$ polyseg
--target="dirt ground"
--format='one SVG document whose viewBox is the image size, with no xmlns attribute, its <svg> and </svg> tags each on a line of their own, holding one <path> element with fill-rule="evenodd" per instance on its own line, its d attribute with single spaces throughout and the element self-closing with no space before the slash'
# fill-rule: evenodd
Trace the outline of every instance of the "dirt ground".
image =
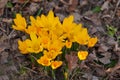
<svg viewBox="0 0 120 80">
<path fill-rule="evenodd" d="M 30 59 L 28 55 L 22 55 L 18 49 L 18 46 L 17 41 L 20 39 L 25 39 L 25 34 L 19 31 L 13 30 L 11 26 L 12 26 L 13 22 L 16 13 L 21 13 L 28 21 L 30 15 L 37 16 L 43 14 L 47 14 L 49 10 L 53 10 L 55 14 L 55 16 L 59 16 L 61 21 L 66 17 L 70 15 L 74 15 L 74 19 L 76 23 L 82 23 L 84 27 L 88 29 L 90 35 L 93 36 L 97 36 L 99 40 L 95 47 L 89 50 L 89 54 L 88 58 L 79 65 L 80 69 L 80 72 L 76 74 L 73 71 L 73 75 L 68 79 L 71 80 L 120 80 L 120 0 L 0 0 L 0 80 L 53 80 L 51 76 L 49 76 L 44 72 L 42 68 L 40 68 L 32 63 L 31 63 Z M 60 76 L 61 72 L 56 72 L 56 74 L 57 80 L 64 80 L 62 75 L 61 74 Z"/>
</svg>

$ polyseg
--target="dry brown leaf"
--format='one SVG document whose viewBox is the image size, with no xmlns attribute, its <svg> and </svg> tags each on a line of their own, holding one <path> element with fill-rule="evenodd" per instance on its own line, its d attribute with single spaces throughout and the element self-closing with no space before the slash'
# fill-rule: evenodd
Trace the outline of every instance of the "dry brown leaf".
<svg viewBox="0 0 120 80">
<path fill-rule="evenodd" d="M 1 77 L 0 75 L 0 80 L 9 80 L 9 77 L 6 75 L 2 75 Z"/>
<path fill-rule="evenodd" d="M 87 11 L 84 15 L 84 19 L 90 21 L 91 22 L 96 26 L 100 26 L 102 24 L 100 19 L 98 15 L 99 14 L 94 13 L 91 11 Z"/>
<path fill-rule="evenodd" d="M 82 77 L 88 80 L 91 80 L 92 78 L 92 74 L 88 72 L 89 73 L 85 73 Z"/>
<path fill-rule="evenodd" d="M 10 71 L 17 73 L 18 71 L 16 66 L 14 65 L 10 65 L 12 66 L 8 66 L 6 70 L 7 71 L 9 72 Z"/>
<path fill-rule="evenodd" d="M 110 48 L 108 47 L 104 44 L 101 43 L 99 46 L 98 51 L 101 52 L 105 52 Z"/>
<path fill-rule="evenodd" d="M 39 9 L 39 5 L 36 3 L 31 3 L 29 7 L 29 13 L 34 13 Z"/>
<path fill-rule="evenodd" d="M 41 2 L 43 0 L 32 0 L 30 1 L 37 2 Z"/>
<path fill-rule="evenodd" d="M 101 8 L 101 10 L 108 10 L 109 6 L 109 2 L 111 1 L 106 0 L 108 1 L 105 1 Z"/>
<path fill-rule="evenodd" d="M 8 62 L 8 52 L 2 52 L 0 55 L 1 56 L 0 59 L 0 63 L 3 64 Z"/>
<path fill-rule="evenodd" d="M 68 7 L 67 11 L 70 12 L 74 11 L 76 8 L 78 4 L 78 0 L 65 0 L 67 1 L 63 0 L 61 0 L 59 1 L 63 3 L 63 4 L 68 6 Z"/>
<path fill-rule="evenodd" d="M 10 46 L 6 43 L 4 43 L 0 42 L 0 53 L 9 47 Z"/>
<path fill-rule="evenodd" d="M 119 18 L 120 16 L 120 8 L 118 8 L 116 12 L 116 14 Z"/>
<path fill-rule="evenodd" d="M 88 0 L 80 0 L 79 3 L 80 3 L 80 7 L 85 7 L 83 6 L 88 5 Z"/>
<path fill-rule="evenodd" d="M 3 15 L 4 8 L 8 1 L 9 0 L 0 0 L 0 16 Z"/>
<path fill-rule="evenodd" d="M 8 23 L 12 23 L 12 19 L 4 18 L 3 17 L 2 22 Z"/>
<path fill-rule="evenodd" d="M 65 17 L 65 15 L 58 13 L 56 13 L 56 16 L 58 16 L 61 22 L 62 20 L 63 22 L 63 20 Z"/>
<path fill-rule="evenodd" d="M 115 46 L 117 44 L 117 40 L 116 42 L 115 39 L 112 37 L 108 37 L 107 40 L 107 44 L 109 44 L 111 46 Z"/>
<path fill-rule="evenodd" d="M 71 14 L 75 17 L 74 18 L 75 22 L 78 22 L 79 23 L 82 17 L 79 13 L 75 12 Z"/>
<path fill-rule="evenodd" d="M 77 54 L 76 56 L 75 52 L 71 52 L 70 54 L 66 54 L 65 57 L 68 63 L 68 67 L 69 71 L 71 71 L 75 68 L 77 67 L 77 63 L 78 59 Z"/>
<path fill-rule="evenodd" d="M 111 53 L 107 52 L 103 54 L 105 56 L 103 58 L 99 58 L 99 61 L 103 63 L 103 64 L 107 64 L 110 63 Z"/>
<path fill-rule="evenodd" d="M 95 67 L 97 68 L 93 68 L 95 69 L 95 73 L 98 77 L 99 76 L 105 77 L 106 75 L 106 73 L 103 67 Z"/>
<path fill-rule="evenodd" d="M 75 10 L 78 4 L 78 0 L 70 0 L 69 3 L 70 4 L 68 9 L 69 11 L 70 12 Z"/>
<path fill-rule="evenodd" d="M 95 53 L 95 51 L 92 52 L 94 53 L 87 55 L 89 56 L 88 59 L 90 61 L 96 60 L 97 62 L 98 59 Z"/>
<path fill-rule="evenodd" d="M 62 2 L 63 4 L 68 5 L 70 4 L 63 0 L 60 0 L 60 2 Z M 68 1 L 68 0 L 67 0 Z"/>
<path fill-rule="evenodd" d="M 120 69 L 120 51 L 116 52 L 117 55 L 119 60 L 118 61 L 116 65 L 112 68 L 108 68 L 106 71 L 108 74 L 109 72 L 111 76 L 116 70 Z"/>
<path fill-rule="evenodd" d="M 21 4 L 29 0 L 14 0 L 11 2 L 16 3 L 21 3 Z"/>
</svg>

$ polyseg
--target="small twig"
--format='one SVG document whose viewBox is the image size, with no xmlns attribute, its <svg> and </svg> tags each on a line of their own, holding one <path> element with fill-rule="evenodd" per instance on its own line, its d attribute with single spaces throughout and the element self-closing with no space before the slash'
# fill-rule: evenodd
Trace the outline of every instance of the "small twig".
<svg viewBox="0 0 120 80">
<path fill-rule="evenodd" d="M 37 61 L 37 58 L 31 54 L 29 55 L 32 57 Z"/>
<path fill-rule="evenodd" d="M 25 6 L 30 0 L 26 0 L 22 6 L 21 8 L 22 10 Z"/>
<path fill-rule="evenodd" d="M 13 34 L 15 31 L 16 30 L 12 30 L 8 36 L 9 40 L 13 35 Z"/>
<path fill-rule="evenodd" d="M 44 6 L 43 5 L 43 10 L 46 10 L 47 0 L 43 0 Z"/>
<path fill-rule="evenodd" d="M 71 5 L 71 4 L 64 1 L 65 0 L 61 0 L 59 1 L 66 5 Z"/>
<path fill-rule="evenodd" d="M 76 71 L 79 69 L 77 67 L 74 71 L 74 72 L 69 80 L 73 80 L 73 77 L 78 74 L 83 74 L 83 72 L 79 71 L 80 72 Z"/>
<path fill-rule="evenodd" d="M 115 15 L 115 14 L 120 3 L 120 0 L 118 0 L 118 1 L 115 8 L 114 12 L 112 16 L 113 19 Z"/>
<path fill-rule="evenodd" d="M 37 72 L 27 67 L 23 67 L 26 69 L 36 74 L 37 74 Z"/>
<path fill-rule="evenodd" d="M 2 26 L 2 23 L 0 23 L 0 26 L 1 24 L 0 29 L 1 30 L 4 32 L 6 32 L 1 26 Z"/>
</svg>

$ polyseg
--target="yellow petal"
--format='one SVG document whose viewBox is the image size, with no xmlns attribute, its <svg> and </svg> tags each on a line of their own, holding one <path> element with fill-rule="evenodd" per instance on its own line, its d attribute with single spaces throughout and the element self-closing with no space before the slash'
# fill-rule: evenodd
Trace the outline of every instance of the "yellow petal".
<svg viewBox="0 0 120 80">
<path fill-rule="evenodd" d="M 66 46 L 67 48 L 71 48 L 72 44 L 72 42 L 67 40 L 66 42 Z"/>
<path fill-rule="evenodd" d="M 14 19 L 15 26 L 12 27 L 17 30 L 16 30 L 25 31 L 26 28 L 26 21 L 25 18 L 20 15 L 20 14 L 16 14 L 16 19 Z M 16 26 L 16 27 L 15 26 Z"/>
<path fill-rule="evenodd" d="M 51 64 L 50 59 L 45 56 L 42 56 L 41 58 L 37 60 L 38 63 L 44 66 L 50 66 Z"/>
<path fill-rule="evenodd" d="M 31 33 L 30 36 L 31 40 L 35 42 L 37 42 L 37 37 L 35 33 Z"/>
<path fill-rule="evenodd" d="M 56 69 L 62 65 L 62 61 L 52 61 L 51 64 L 52 69 Z"/>
<path fill-rule="evenodd" d="M 85 60 L 87 58 L 88 54 L 88 52 L 86 51 L 79 51 L 78 54 L 79 59 L 81 60 Z"/>
<path fill-rule="evenodd" d="M 28 54 L 26 41 L 23 41 L 23 42 L 20 40 L 18 40 L 18 43 L 19 47 L 18 47 L 21 53 L 24 54 Z"/>
<path fill-rule="evenodd" d="M 53 20 L 54 16 L 54 14 L 52 10 L 50 10 L 47 17 L 50 21 Z"/>
<path fill-rule="evenodd" d="M 90 40 L 88 42 L 88 47 L 92 47 L 96 44 L 98 40 L 96 36 L 95 38 L 90 38 Z"/>
</svg>

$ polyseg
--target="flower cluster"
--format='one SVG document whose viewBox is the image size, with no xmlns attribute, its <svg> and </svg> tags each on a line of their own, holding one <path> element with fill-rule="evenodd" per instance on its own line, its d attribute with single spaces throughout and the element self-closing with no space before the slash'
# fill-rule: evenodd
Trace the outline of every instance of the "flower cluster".
<svg viewBox="0 0 120 80">
<path fill-rule="evenodd" d="M 16 19 L 14 19 L 14 25 L 12 27 L 17 30 L 22 31 L 30 35 L 30 39 L 27 39 L 24 41 L 19 40 L 18 43 L 19 47 L 18 47 L 22 54 L 26 54 L 33 53 L 37 54 L 41 52 L 43 53 L 43 56 L 42 56 L 36 61 L 40 64 L 44 66 L 51 66 L 53 70 L 61 66 L 63 62 L 55 59 L 55 58 L 61 54 L 62 54 L 62 49 L 63 47 L 70 48 L 72 47 L 72 43 L 76 42 L 77 43 L 81 45 L 88 46 L 88 47 L 92 47 L 96 44 L 97 40 L 97 38 L 91 38 L 88 33 L 86 28 L 82 27 L 82 24 L 77 24 L 72 20 L 74 19 L 72 15 L 64 19 L 62 23 L 60 21 L 58 17 L 55 17 L 53 11 L 49 11 L 48 15 L 46 16 L 44 15 L 38 16 L 35 18 L 32 16 L 30 16 L 30 18 L 31 24 L 27 24 L 27 23 L 24 17 L 23 17 L 19 14 L 16 15 Z M 81 60 L 85 60 L 88 54 L 88 52 L 86 51 L 78 51 L 78 58 Z"/>
</svg>

